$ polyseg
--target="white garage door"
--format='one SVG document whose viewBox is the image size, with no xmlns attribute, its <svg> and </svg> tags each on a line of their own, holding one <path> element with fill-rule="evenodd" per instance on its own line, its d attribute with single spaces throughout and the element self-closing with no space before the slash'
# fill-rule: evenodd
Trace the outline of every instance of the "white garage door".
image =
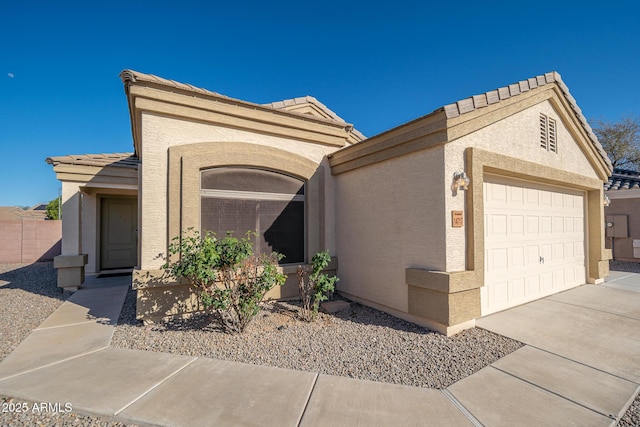
<svg viewBox="0 0 640 427">
<path fill-rule="evenodd" d="M 507 181 L 496 177 L 484 182 L 485 236 L 485 286 L 481 288 L 482 316 L 580 285 L 585 283 L 584 230 L 584 193 L 516 181 Z"/>
</svg>

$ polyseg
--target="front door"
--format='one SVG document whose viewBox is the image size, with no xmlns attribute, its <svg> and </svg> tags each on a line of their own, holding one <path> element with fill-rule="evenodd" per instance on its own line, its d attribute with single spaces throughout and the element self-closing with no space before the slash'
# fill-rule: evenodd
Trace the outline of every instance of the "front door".
<svg viewBox="0 0 640 427">
<path fill-rule="evenodd" d="M 137 262 L 137 200 L 132 198 L 101 198 L 100 259 L 100 268 L 103 270 L 107 269 L 128 268 L 136 266 Z"/>
</svg>

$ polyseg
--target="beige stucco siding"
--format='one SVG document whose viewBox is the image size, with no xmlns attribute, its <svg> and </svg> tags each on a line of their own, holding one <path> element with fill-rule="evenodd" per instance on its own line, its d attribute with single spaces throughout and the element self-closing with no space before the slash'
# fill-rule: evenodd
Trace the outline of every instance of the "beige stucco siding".
<svg viewBox="0 0 640 427">
<path fill-rule="evenodd" d="M 167 240 L 174 236 L 168 236 L 167 227 L 167 193 L 168 151 L 170 147 L 197 143 L 238 142 L 277 148 L 304 157 L 321 165 L 326 155 L 336 150 L 338 147 L 311 143 L 224 127 L 201 122 L 191 121 L 153 114 L 142 113 L 141 174 L 141 192 L 144 196 L 141 208 L 141 222 L 140 227 L 142 239 L 141 252 L 141 270 L 158 269 L 164 262 L 162 256 L 166 255 Z M 324 215 L 327 233 L 324 237 L 325 246 L 332 254 L 335 250 L 332 230 L 335 225 L 331 176 L 327 173 L 325 177 L 325 206 Z M 325 161 L 325 168 L 329 169 Z"/>
<path fill-rule="evenodd" d="M 444 204 L 444 195 L 440 185 L 444 160 L 442 146 L 398 157 L 340 174 L 335 176 L 336 194 L 336 239 L 340 281 L 338 285 L 339 290 L 403 312 L 408 312 L 408 293 L 405 281 L 405 268 L 412 267 L 443 271 L 445 267 L 445 231 L 443 226 Z"/>
<path fill-rule="evenodd" d="M 62 183 L 62 191 L 61 195 L 62 207 L 62 218 L 64 218 L 62 226 L 62 244 L 61 255 L 77 255 L 82 252 L 82 246 L 80 230 L 81 223 L 80 219 L 81 207 L 81 195 L 79 188 L 84 183 L 67 181 Z"/>
<path fill-rule="evenodd" d="M 445 145 L 445 155 L 446 159 L 444 177 L 444 188 L 450 188 L 455 171 L 460 169 L 464 166 L 465 150 L 469 147 L 478 148 L 511 157 L 584 176 L 589 179 L 598 179 L 598 175 L 580 147 L 563 122 L 561 116 L 549 101 L 545 101 L 453 141 Z M 446 271 L 461 271 L 466 269 L 466 237 L 465 228 L 452 228 L 450 218 L 446 223 L 446 244 L 447 256 Z M 539 124 L 540 112 L 556 120 L 558 153 L 548 152 L 540 147 L 540 131 Z M 447 213 L 465 209 L 465 194 L 452 195 L 448 190 L 445 200 Z M 465 211 L 465 220 L 471 213 Z M 522 171 L 525 175 L 529 171 Z"/>
<path fill-rule="evenodd" d="M 98 233 L 100 229 L 97 213 L 98 205 L 98 197 L 92 194 L 82 194 L 82 253 L 88 254 L 88 262 L 84 269 L 87 274 L 98 273 L 99 269 L 97 257 Z"/>
</svg>

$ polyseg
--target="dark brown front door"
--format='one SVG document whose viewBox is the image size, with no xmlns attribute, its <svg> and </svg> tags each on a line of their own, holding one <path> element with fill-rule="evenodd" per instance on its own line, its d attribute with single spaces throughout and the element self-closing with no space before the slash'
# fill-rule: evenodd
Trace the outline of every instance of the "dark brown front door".
<svg viewBox="0 0 640 427">
<path fill-rule="evenodd" d="M 132 198 L 101 198 L 101 204 L 100 259 L 100 268 L 105 269 L 128 268 L 136 266 L 137 262 L 137 200 Z"/>
</svg>

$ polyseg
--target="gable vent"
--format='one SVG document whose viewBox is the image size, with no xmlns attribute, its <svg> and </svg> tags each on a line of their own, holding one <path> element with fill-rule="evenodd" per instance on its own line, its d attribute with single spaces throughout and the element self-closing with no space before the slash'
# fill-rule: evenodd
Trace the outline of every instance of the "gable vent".
<svg viewBox="0 0 640 427">
<path fill-rule="evenodd" d="M 549 151 L 556 153 L 557 153 L 556 129 L 556 121 L 553 119 L 549 119 L 548 122 L 548 147 Z"/>
<path fill-rule="evenodd" d="M 540 113 L 540 147 L 545 150 L 550 152 L 557 153 L 557 135 L 556 120 L 548 117 L 547 115 Z"/>
<path fill-rule="evenodd" d="M 540 114 L 540 147 L 546 150 L 547 150 L 547 139 L 548 123 L 547 116 L 543 114 Z"/>
</svg>

